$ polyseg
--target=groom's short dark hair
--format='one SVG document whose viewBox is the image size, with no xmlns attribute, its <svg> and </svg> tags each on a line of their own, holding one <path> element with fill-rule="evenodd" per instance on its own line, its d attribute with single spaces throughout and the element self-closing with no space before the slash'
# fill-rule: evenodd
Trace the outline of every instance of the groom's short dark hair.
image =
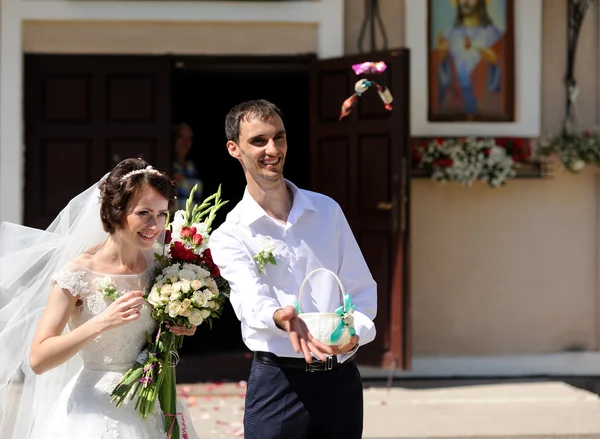
<svg viewBox="0 0 600 439">
<path fill-rule="evenodd" d="M 280 110 L 275 104 L 263 99 L 243 102 L 233 107 L 228 113 L 225 120 L 225 132 L 227 140 L 228 141 L 238 142 L 240 134 L 240 125 L 243 120 L 248 121 L 257 118 L 264 120 L 274 116 L 277 116 L 284 119 Z"/>
</svg>

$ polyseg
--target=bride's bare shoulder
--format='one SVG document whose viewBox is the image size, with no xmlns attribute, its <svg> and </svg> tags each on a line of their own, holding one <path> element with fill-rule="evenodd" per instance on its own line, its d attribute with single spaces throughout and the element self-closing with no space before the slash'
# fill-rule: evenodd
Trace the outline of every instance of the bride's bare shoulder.
<svg viewBox="0 0 600 439">
<path fill-rule="evenodd" d="M 72 261 L 88 269 L 93 269 L 95 257 L 95 255 L 98 249 L 97 246 L 87 250 Z"/>
</svg>

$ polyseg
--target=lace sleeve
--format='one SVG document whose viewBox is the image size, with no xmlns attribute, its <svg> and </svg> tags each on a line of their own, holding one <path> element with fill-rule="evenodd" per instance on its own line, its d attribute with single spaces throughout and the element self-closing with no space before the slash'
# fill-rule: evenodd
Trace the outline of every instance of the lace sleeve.
<svg viewBox="0 0 600 439">
<path fill-rule="evenodd" d="M 51 281 L 64 290 L 68 290 L 73 295 L 84 295 L 90 291 L 88 282 L 84 280 L 85 272 L 83 271 L 76 271 L 64 270 L 52 276 Z"/>
</svg>

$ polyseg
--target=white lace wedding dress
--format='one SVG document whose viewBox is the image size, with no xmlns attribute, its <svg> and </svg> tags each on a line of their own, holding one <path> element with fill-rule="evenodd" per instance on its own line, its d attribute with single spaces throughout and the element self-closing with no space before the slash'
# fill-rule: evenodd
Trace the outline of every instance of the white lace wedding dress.
<svg viewBox="0 0 600 439">
<path fill-rule="evenodd" d="M 138 319 L 102 334 L 83 348 L 78 354 L 84 366 L 63 391 L 51 410 L 47 425 L 35 429 L 35 439 L 165 439 L 164 418 L 157 399 L 154 413 L 144 419 L 135 408 L 135 400 L 126 399 L 121 408 L 111 401 L 110 393 L 133 364 L 144 347 L 146 331 L 153 335 L 157 323 L 152 319 L 149 305 L 145 303 Z M 96 279 L 108 276 L 116 285 L 120 295 L 133 290 L 139 290 L 148 279 L 148 271 L 138 275 L 110 275 L 94 272 L 74 262 L 69 264 L 53 276 L 53 281 L 62 288 L 81 298 L 68 324 L 72 331 L 103 311 L 110 305 L 111 299 L 105 298 L 94 283 Z M 182 412 L 186 422 L 187 438 L 197 439 L 188 414 L 181 403 L 178 412 Z"/>
</svg>

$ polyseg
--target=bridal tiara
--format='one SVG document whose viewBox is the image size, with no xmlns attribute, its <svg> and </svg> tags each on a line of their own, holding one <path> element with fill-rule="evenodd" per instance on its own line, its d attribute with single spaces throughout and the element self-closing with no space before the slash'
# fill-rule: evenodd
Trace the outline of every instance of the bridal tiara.
<svg viewBox="0 0 600 439">
<path fill-rule="evenodd" d="M 135 175 L 142 174 L 152 174 L 156 175 L 161 176 L 162 174 L 151 166 L 147 166 L 146 168 L 132 171 L 124 175 L 120 180 L 121 183 L 128 179 L 129 178 Z"/>
</svg>

